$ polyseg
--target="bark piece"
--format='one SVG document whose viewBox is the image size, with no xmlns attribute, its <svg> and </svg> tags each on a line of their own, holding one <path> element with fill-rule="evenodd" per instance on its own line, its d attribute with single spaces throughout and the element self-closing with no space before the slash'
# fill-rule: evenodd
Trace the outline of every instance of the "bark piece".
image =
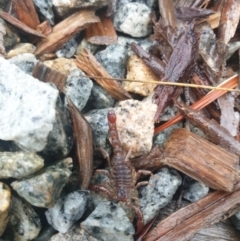
<svg viewBox="0 0 240 241">
<path fill-rule="evenodd" d="M 44 82 L 51 82 L 55 84 L 58 89 L 58 90 L 62 92 L 66 82 L 67 76 L 64 74 L 50 68 L 40 62 L 38 62 L 33 71 L 33 72 L 32 76 Z"/>
<path fill-rule="evenodd" d="M 237 156 L 210 142 L 190 132 L 185 129 L 175 129 L 172 133 L 164 145 L 165 148 L 163 160 L 162 161 L 168 165 L 186 174 L 194 179 L 199 181 L 214 189 L 228 191 L 232 191 L 237 180 L 238 165 L 239 159 Z"/>
<path fill-rule="evenodd" d="M 40 32 L 46 36 L 47 36 L 52 32 L 52 28 L 49 22 L 47 21 L 45 21 L 43 22 L 37 26 L 36 30 Z"/>
<path fill-rule="evenodd" d="M 98 45 L 108 45 L 117 43 L 117 35 L 111 18 L 104 15 L 104 13 L 102 13 L 98 16 L 100 17 L 100 22 L 95 23 L 88 27 L 85 32 L 85 36 L 88 42 Z"/>
<path fill-rule="evenodd" d="M 77 66 L 88 75 L 93 77 L 99 85 L 100 85 L 114 98 L 118 100 L 125 100 L 131 98 L 131 97 L 122 87 L 117 81 L 112 78 L 96 59 L 88 50 L 84 49 L 77 57 L 76 62 Z"/>
<path fill-rule="evenodd" d="M 0 23 L 0 56 L 3 57 L 7 54 L 6 53 L 4 45 L 4 37 L 6 33 L 5 27 L 4 24 Z"/>
<path fill-rule="evenodd" d="M 94 14 L 96 13 L 92 10 L 81 10 L 77 12 L 76 12 L 55 26 L 54 27 L 52 32 L 48 35 L 46 40 L 39 42 L 39 43 L 35 52 L 35 55 L 40 55 L 44 53 L 50 53 L 57 50 L 65 43 L 80 31 L 88 27 L 90 24 L 95 23 L 99 21 L 99 18 Z"/>
<path fill-rule="evenodd" d="M 18 19 L 19 20 L 23 23 L 27 25 L 29 27 L 35 30 L 40 23 L 40 22 L 37 14 L 32 0 L 18 1 L 20 0 L 12 0 L 13 7 Z"/>
<path fill-rule="evenodd" d="M 14 17 L 9 14 L 2 11 L 0 11 L 0 17 L 2 18 L 11 24 L 24 32 L 29 34 L 35 36 L 43 38 L 45 38 L 45 36 L 37 31 L 36 31 L 33 29 L 29 27 Z"/>
<path fill-rule="evenodd" d="M 74 137 L 75 141 L 76 155 L 78 160 L 79 170 L 80 188 L 83 189 L 87 189 L 89 185 L 92 174 L 93 166 L 93 139 L 91 126 L 81 113 L 80 113 L 76 107 L 69 98 L 68 100 L 68 106 L 72 119 L 73 123 Z"/>
<path fill-rule="evenodd" d="M 235 191 L 229 193 L 221 191 L 216 191 L 210 194 L 204 198 L 195 203 L 189 205 L 183 208 L 172 214 L 168 217 L 162 221 L 144 237 L 143 241 L 187 241 L 195 235 L 201 228 L 206 227 L 225 219 L 234 214 L 240 210 L 240 183 L 238 183 Z"/>
</svg>

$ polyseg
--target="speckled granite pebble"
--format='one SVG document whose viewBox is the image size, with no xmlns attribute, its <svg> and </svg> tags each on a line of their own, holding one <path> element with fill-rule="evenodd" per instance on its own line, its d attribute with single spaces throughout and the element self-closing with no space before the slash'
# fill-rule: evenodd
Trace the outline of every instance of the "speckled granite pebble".
<svg viewBox="0 0 240 241">
<path fill-rule="evenodd" d="M 99 241 L 99 239 L 96 239 L 88 234 L 86 231 L 80 228 L 76 225 L 75 225 L 65 234 L 63 234 L 59 233 L 53 236 L 52 237 L 49 241 Z M 46 240 L 41 240 L 44 241 Z"/>
<path fill-rule="evenodd" d="M 126 70 L 126 66 L 128 58 L 126 49 L 123 46 L 116 44 L 112 45 L 109 45 L 105 50 L 98 52 L 95 56 L 98 61 L 107 71 L 112 77 L 119 78 L 125 78 Z"/>
<path fill-rule="evenodd" d="M 91 90 L 93 86 L 92 80 L 86 77 L 82 77 L 85 76 L 84 72 L 83 72 L 79 69 L 74 69 L 70 74 L 67 79 L 64 89 L 65 94 L 69 97 L 78 109 L 80 111 L 83 109 L 87 102 L 91 93 Z"/>
<path fill-rule="evenodd" d="M 230 218 L 232 222 L 236 228 L 236 229 L 240 230 L 240 211 L 238 212 Z"/>
<path fill-rule="evenodd" d="M 149 183 L 146 187 L 141 188 L 139 193 L 140 199 L 140 205 L 144 218 L 144 222 L 145 224 L 151 220 L 152 218 L 156 216 L 160 209 L 164 207 L 172 200 L 173 196 L 180 185 L 182 181 L 181 176 L 173 169 L 166 168 L 162 168 L 159 172 L 154 175 L 150 178 Z"/>
<path fill-rule="evenodd" d="M 88 202 L 89 192 L 87 191 L 82 191 L 78 190 L 80 191 L 75 191 L 63 197 L 59 198 L 57 202 L 54 207 L 45 212 L 48 223 L 61 233 L 66 233 L 74 223 L 76 221 L 81 218 L 86 208 L 87 200 Z"/>
<path fill-rule="evenodd" d="M 54 16 L 52 8 L 52 0 L 33 0 L 34 3 L 37 9 L 41 14 L 40 18 L 44 20 L 48 20 L 51 25 L 54 25 Z"/>
<path fill-rule="evenodd" d="M 11 195 L 10 188 L 4 183 L 0 182 L 0 236 L 2 235 L 6 227 L 9 220 L 9 213 L 11 205 Z"/>
<path fill-rule="evenodd" d="M 91 52 L 93 54 L 95 53 L 99 46 L 94 44 L 92 44 L 89 42 L 88 42 L 84 37 L 78 46 L 77 45 L 76 55 L 77 55 L 85 48 Z"/>
<path fill-rule="evenodd" d="M 73 37 L 66 43 L 56 52 L 57 57 L 59 58 L 63 57 L 68 58 L 74 57 L 73 56 L 75 53 L 77 49 L 78 44 L 77 40 L 78 36 L 75 36 Z"/>
<path fill-rule="evenodd" d="M 59 197 L 61 192 L 69 177 L 71 173 L 72 163 L 72 158 L 67 158 L 59 162 L 55 165 L 50 166 L 42 170 L 34 176 L 30 178 L 20 181 L 14 181 L 11 185 L 18 193 L 21 196 L 31 204 L 38 207 L 51 208 Z"/>
<path fill-rule="evenodd" d="M 152 28 L 151 18 L 150 15 L 151 11 L 149 7 L 148 8 L 145 4 L 139 3 L 128 3 L 122 5 L 118 8 L 113 20 L 115 28 L 119 31 L 132 36 L 135 37 L 143 37 L 151 34 Z"/>
<path fill-rule="evenodd" d="M 39 151 L 43 150 L 47 143 L 47 140 L 49 133 L 53 128 L 53 124 L 55 120 L 56 116 L 55 106 L 58 95 L 58 91 L 48 84 L 39 81 L 31 76 L 26 74 L 15 65 L 0 57 L 0 101 L 1 105 L 0 110 L 0 139 L 5 140 L 12 140 L 20 146 L 30 151 Z"/>
<path fill-rule="evenodd" d="M 35 153 L 25 152 L 0 152 L 0 179 L 13 178 L 19 179 L 22 178 L 29 176 L 29 175 L 34 173 L 41 169 L 44 165 L 44 160 L 39 156 Z"/>
<path fill-rule="evenodd" d="M 131 222 L 127 218 L 125 213 L 122 208 L 115 204 L 111 202 L 101 202 L 86 220 L 81 223 L 80 227 L 87 231 L 90 235 L 94 237 L 103 241 L 133 241 L 134 228 Z"/>
<path fill-rule="evenodd" d="M 7 59 L 11 58 L 20 54 L 26 53 L 30 53 L 33 54 L 36 48 L 35 46 L 29 43 L 20 43 L 18 44 L 7 53 L 6 58 Z"/>
<path fill-rule="evenodd" d="M 187 200 L 191 202 L 195 202 L 199 200 L 208 194 L 209 190 L 209 187 L 202 183 L 195 181 L 194 182 L 190 184 L 190 186 L 186 189 L 185 189 L 183 193 L 183 197 Z"/>
<path fill-rule="evenodd" d="M 41 229 L 41 223 L 40 219 L 32 207 L 28 203 L 21 199 L 17 197 L 13 196 L 12 201 L 10 213 L 10 218 L 6 229 L 3 235 L 4 240 L 19 241 L 23 241 L 32 240 L 37 236 Z"/>
<path fill-rule="evenodd" d="M 38 61 L 35 56 L 34 54 L 28 53 L 23 53 L 9 59 L 9 62 L 16 65 L 17 66 L 23 71 L 27 74 L 32 75 L 33 70 Z"/>
</svg>

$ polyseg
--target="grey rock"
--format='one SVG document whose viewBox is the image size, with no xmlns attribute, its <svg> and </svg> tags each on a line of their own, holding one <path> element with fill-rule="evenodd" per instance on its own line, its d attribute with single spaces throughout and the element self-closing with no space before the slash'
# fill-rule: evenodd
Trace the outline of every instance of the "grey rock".
<svg viewBox="0 0 240 241">
<path fill-rule="evenodd" d="M 145 224 L 149 222 L 152 218 L 156 216 L 160 209 L 166 206 L 171 200 L 176 191 L 182 182 L 181 177 L 174 169 L 164 168 L 161 169 L 161 170 L 150 178 L 149 183 L 146 187 L 141 188 L 139 193 L 140 199 L 140 205 L 143 215 Z"/>
<path fill-rule="evenodd" d="M 97 84 L 95 83 L 93 83 L 93 87 L 91 93 L 88 103 L 91 107 L 91 109 L 102 109 L 106 108 L 113 107 L 115 101 L 111 96 L 111 95 L 107 93 L 107 91 Z"/>
<path fill-rule="evenodd" d="M 78 36 L 77 34 L 76 36 L 72 37 L 69 41 L 62 46 L 62 48 L 57 51 L 56 54 L 58 58 L 64 57 L 67 58 L 71 58 L 75 53 L 77 49 L 78 44 L 77 40 Z"/>
<path fill-rule="evenodd" d="M 232 222 L 236 228 L 236 229 L 240 230 L 240 211 L 238 212 L 230 218 Z"/>
<path fill-rule="evenodd" d="M 78 46 L 76 52 L 77 55 L 82 52 L 83 49 L 87 49 L 89 51 L 93 54 L 96 52 L 99 47 L 99 45 L 92 44 L 89 42 L 88 42 L 84 37 Z"/>
<path fill-rule="evenodd" d="M 98 52 L 95 56 L 96 58 L 108 72 L 112 77 L 119 78 L 124 78 L 126 73 L 126 66 L 128 58 L 126 49 L 123 46 L 116 44 L 112 45 L 109 45 L 105 50 Z"/>
<path fill-rule="evenodd" d="M 144 4 L 149 7 L 151 8 L 155 8 L 157 6 L 158 0 L 118 0 L 118 4 L 117 6 L 119 7 L 124 4 L 132 2 L 136 2 Z"/>
<path fill-rule="evenodd" d="M 128 241 L 133 240 L 134 228 L 132 224 L 128 219 L 125 214 L 124 210 L 117 205 L 111 202 L 101 202 L 86 220 L 80 224 L 80 227 L 87 231 L 90 235 L 100 240 L 105 241 Z"/>
<path fill-rule="evenodd" d="M 93 86 L 91 79 L 84 77 L 85 75 L 81 70 L 77 69 L 74 69 L 70 74 L 67 79 L 64 89 L 65 94 L 69 97 L 78 109 L 80 111 L 83 109 L 87 102 L 91 93 L 91 90 Z"/>
<path fill-rule="evenodd" d="M 44 165 L 44 161 L 41 157 L 34 153 L 24 152 L 0 152 L 0 179 L 13 178 L 21 179 L 22 178 L 29 176 L 29 175 L 34 173 L 41 169 Z"/>
<path fill-rule="evenodd" d="M 140 3 L 128 3 L 126 4 L 120 5 L 115 14 L 113 19 L 115 28 L 119 31 L 125 33 L 134 37 L 144 37 L 150 35 L 152 30 L 152 26 L 150 14 L 151 13 L 151 9 L 144 4 Z M 138 17 L 141 16 L 141 18 Z"/>
<path fill-rule="evenodd" d="M 32 75 L 33 70 L 38 61 L 35 56 L 34 54 L 28 53 L 24 53 L 13 57 L 10 59 L 9 60 L 10 63 L 14 64 L 20 68 L 23 71 L 27 74 Z"/>
<path fill-rule="evenodd" d="M 31 240 L 35 238 L 39 233 L 41 229 L 41 223 L 40 219 L 37 214 L 32 207 L 28 203 L 21 199 L 17 197 L 13 196 L 12 198 L 12 202 L 10 214 L 10 218 L 6 229 L 2 237 L 6 240 L 22 241 Z"/>
<path fill-rule="evenodd" d="M 82 0 L 52 0 L 53 5 L 58 15 L 62 17 L 71 13 L 79 9 L 86 8 L 86 7 L 101 8 L 110 4 L 111 0 L 92 0 L 88 1 Z"/>
<path fill-rule="evenodd" d="M 96 239 L 88 234 L 86 231 L 80 228 L 76 225 L 75 225 L 65 234 L 63 234 L 59 233 L 53 236 L 49 241 L 99 241 L 99 239 Z M 44 241 L 46 240 L 41 240 Z M 37 239 L 36 241 L 38 241 Z"/>
<path fill-rule="evenodd" d="M 61 233 L 66 233 L 71 227 L 74 223 L 76 221 L 81 218 L 86 208 L 87 200 L 88 202 L 89 192 L 87 191 L 75 191 L 63 197 L 59 198 L 57 202 L 54 207 L 45 212 L 45 213 L 48 223 Z"/>
<path fill-rule="evenodd" d="M 22 148 L 35 152 L 41 151 L 46 147 L 50 133 L 53 129 L 56 122 L 62 122 L 62 116 L 58 115 L 58 111 L 56 111 L 56 103 L 58 99 L 58 91 L 49 85 L 40 81 L 25 73 L 15 65 L 0 57 L 0 99 L 1 103 L 0 110 L 1 117 L 0 122 L 0 139 L 13 141 Z M 59 140 L 55 140 L 55 149 L 59 148 L 58 142 L 61 141 L 62 135 L 58 134 Z"/>
<path fill-rule="evenodd" d="M 34 239 L 34 241 L 49 241 L 53 235 L 57 233 L 57 231 L 51 226 L 47 226 L 49 227 L 43 227 L 41 230 L 41 231 L 37 237 L 37 238 Z"/>
<path fill-rule="evenodd" d="M 55 165 L 50 166 L 45 169 L 43 169 L 38 173 L 34 176 L 21 181 L 16 181 L 11 183 L 11 185 L 18 193 L 21 196 L 31 204 L 38 207 L 51 208 L 56 202 L 71 173 L 72 163 L 72 158 L 68 158 L 59 162 Z"/>
<path fill-rule="evenodd" d="M 54 16 L 52 8 L 52 0 L 33 0 L 34 3 L 37 9 L 40 13 L 43 20 L 48 20 L 51 25 L 54 25 Z"/>
<path fill-rule="evenodd" d="M 193 182 L 192 182 L 188 188 L 184 190 L 183 195 L 183 197 L 187 200 L 191 202 L 195 202 L 199 200 L 208 194 L 209 190 L 209 187 L 202 183 L 195 181 Z"/>
</svg>

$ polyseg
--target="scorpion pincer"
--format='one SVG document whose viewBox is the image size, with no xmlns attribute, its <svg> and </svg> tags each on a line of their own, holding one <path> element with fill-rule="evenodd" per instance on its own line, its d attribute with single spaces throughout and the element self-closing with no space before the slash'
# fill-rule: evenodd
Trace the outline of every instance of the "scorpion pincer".
<svg viewBox="0 0 240 241">
<path fill-rule="evenodd" d="M 143 216 L 139 206 L 137 187 L 141 185 L 146 185 L 148 182 L 141 182 L 136 185 L 136 182 L 141 174 L 148 175 L 152 175 L 152 173 L 144 170 L 139 170 L 137 173 L 129 160 L 131 154 L 131 150 L 125 152 L 122 147 L 120 142 L 116 125 L 116 116 L 114 110 L 110 110 L 107 115 L 109 130 L 109 134 L 111 142 L 113 149 L 113 155 L 111 161 L 107 153 L 102 149 L 101 150 L 103 154 L 106 158 L 108 162 L 110 169 L 110 173 L 105 170 L 96 170 L 96 172 L 103 173 L 109 177 L 110 181 L 106 183 L 99 185 L 91 185 L 91 189 L 105 193 L 108 197 L 116 201 L 120 201 L 126 203 L 129 207 L 133 209 L 137 217 L 137 232 L 142 229 L 144 224 L 143 220 Z M 112 188 L 109 191 L 109 185 Z"/>
</svg>

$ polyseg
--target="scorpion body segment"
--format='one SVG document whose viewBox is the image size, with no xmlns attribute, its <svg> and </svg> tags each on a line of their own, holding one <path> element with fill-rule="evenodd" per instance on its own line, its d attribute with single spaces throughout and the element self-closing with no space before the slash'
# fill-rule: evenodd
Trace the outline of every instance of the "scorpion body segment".
<svg viewBox="0 0 240 241">
<path fill-rule="evenodd" d="M 121 146 L 121 142 L 120 142 L 116 125 L 116 117 L 115 112 L 112 110 L 108 112 L 108 118 L 109 132 L 112 143 L 113 151 L 113 156 L 111 160 L 112 172 L 112 176 L 117 197 L 116 197 L 119 201 L 123 201 L 125 202 L 129 200 L 131 191 L 132 189 L 132 171 L 128 164 L 127 164 L 129 156 L 130 156 L 130 152 L 126 154 L 123 150 Z"/>
</svg>

